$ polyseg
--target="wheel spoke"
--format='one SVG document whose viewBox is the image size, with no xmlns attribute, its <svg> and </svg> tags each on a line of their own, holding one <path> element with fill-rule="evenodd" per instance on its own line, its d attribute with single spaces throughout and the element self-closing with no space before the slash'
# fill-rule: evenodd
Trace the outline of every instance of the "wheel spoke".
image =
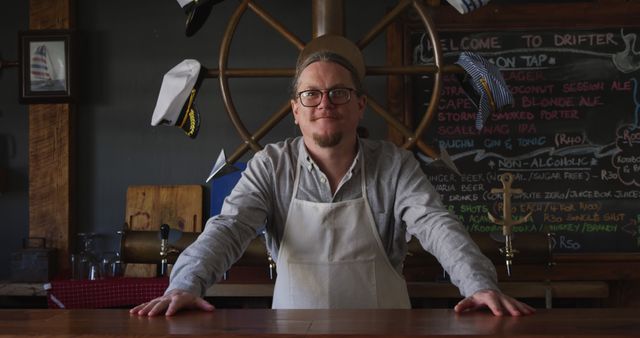
<svg viewBox="0 0 640 338">
<path fill-rule="evenodd" d="M 367 100 L 369 106 L 389 124 L 397 130 L 404 136 L 409 139 L 413 139 L 415 137 L 413 132 L 401 122 L 390 113 L 387 111 L 371 97 L 368 97 Z"/>
<path fill-rule="evenodd" d="M 252 141 L 257 142 L 261 139 L 277 124 L 285 117 L 289 114 L 290 110 L 290 104 L 291 103 L 287 102 L 276 112 L 257 130 L 255 134 L 249 137 Z M 241 144 L 227 160 L 227 164 L 232 164 L 235 162 L 250 149 L 250 142 L 246 142 Z"/>
<path fill-rule="evenodd" d="M 422 135 L 413 132 L 400 121 L 387 111 L 378 103 L 374 100 L 368 96 L 368 103 L 371 108 L 378 114 L 386 120 L 390 125 L 396 129 L 407 138 L 407 143 L 405 143 L 404 148 L 409 148 L 416 144 L 419 149 L 424 153 L 436 160 L 439 156 L 439 153 L 434 149 L 430 146 L 424 143 L 421 139 Z"/>
<path fill-rule="evenodd" d="M 218 69 L 208 69 L 206 76 L 210 78 L 218 77 L 226 111 L 236 129 L 244 141 L 227 160 L 227 164 L 232 164 L 238 160 L 249 150 L 259 151 L 262 147 L 258 142 L 290 113 L 290 105 L 288 101 L 252 134 L 247 129 L 238 114 L 230 94 L 229 83 L 229 78 L 250 78 L 255 77 L 274 78 L 293 77 L 296 70 L 292 68 L 228 68 L 228 58 L 232 37 L 243 13 L 250 9 L 269 26 L 273 28 L 300 51 L 304 49 L 305 44 L 276 19 L 252 0 L 241 0 L 241 3 L 230 19 L 222 40 L 218 65 Z M 398 66 L 366 67 L 366 75 L 410 75 L 433 74 L 434 86 L 429 105 L 417 128 L 413 130 L 371 98 L 368 102 L 369 106 L 391 126 L 397 130 L 407 140 L 402 146 L 406 148 L 416 147 L 429 156 L 435 159 L 439 156 L 438 152 L 422 141 L 422 135 L 431 121 L 438 103 L 442 86 L 442 73 L 463 73 L 462 68 L 456 65 L 444 65 L 439 40 L 432 21 L 422 0 L 398 0 L 398 4 L 372 27 L 356 45 L 362 50 L 370 43 L 411 5 L 416 10 L 426 29 L 429 34 L 430 41 L 433 46 L 433 64 Z"/>
<path fill-rule="evenodd" d="M 439 152 L 434 149 L 430 146 L 426 144 L 421 140 L 417 140 L 417 147 L 424 153 L 428 156 L 435 160 L 437 160 L 440 156 Z"/>
<path fill-rule="evenodd" d="M 399 15 L 411 4 L 411 0 L 400 0 L 398 4 L 388 13 L 374 25 L 372 29 L 356 44 L 361 50 L 363 49 L 390 24 Z"/>
<path fill-rule="evenodd" d="M 385 66 L 367 67 L 366 71 L 366 75 L 417 75 L 438 73 L 439 71 L 438 67 L 434 65 L 412 65 L 408 66 Z M 440 71 L 440 72 L 445 73 L 463 73 L 464 71 L 461 66 L 455 65 L 444 65 Z"/>
<path fill-rule="evenodd" d="M 291 68 L 234 68 L 230 69 L 225 69 L 224 72 L 226 77 L 233 78 L 262 77 L 291 77 L 295 74 L 295 70 Z M 209 69 L 206 76 L 208 78 L 215 78 L 220 75 L 220 71 L 217 69 Z"/>
<path fill-rule="evenodd" d="M 433 65 L 414 65 L 410 66 L 381 66 L 367 67 L 366 71 L 366 75 L 374 76 L 399 75 L 415 75 L 432 74 L 438 72 L 438 68 Z M 268 77 L 292 77 L 295 73 L 295 69 L 291 68 L 226 68 L 225 75 L 230 78 Z M 445 65 L 440 72 L 445 73 L 464 73 L 463 68 L 457 65 Z M 220 74 L 219 69 L 208 69 L 206 78 L 217 78 Z"/>
<path fill-rule="evenodd" d="M 225 86 L 222 86 L 221 89 L 223 93 L 223 102 L 229 117 L 231 119 L 232 123 L 242 138 L 254 151 L 258 151 L 263 148 L 255 141 L 246 128 L 244 124 L 240 118 L 234 105 L 230 95 L 229 90 L 225 82 Z"/>
<path fill-rule="evenodd" d="M 287 29 L 279 22 L 272 16 L 259 6 L 252 1 L 249 1 L 248 5 L 250 9 L 254 11 L 257 15 L 289 41 L 300 51 L 304 48 L 305 44 L 297 37 Z"/>
</svg>

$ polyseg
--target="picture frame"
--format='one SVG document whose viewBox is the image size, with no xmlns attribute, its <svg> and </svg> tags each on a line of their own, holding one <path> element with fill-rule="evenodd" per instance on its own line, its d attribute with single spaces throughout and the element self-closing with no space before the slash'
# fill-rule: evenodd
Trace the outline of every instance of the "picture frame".
<svg viewBox="0 0 640 338">
<path fill-rule="evenodd" d="M 61 103 L 74 101 L 75 87 L 73 54 L 74 49 L 73 36 L 71 30 L 33 30 L 29 31 L 20 31 L 18 35 L 19 47 L 18 45 L 20 67 L 19 86 L 19 102 L 24 103 Z"/>
</svg>

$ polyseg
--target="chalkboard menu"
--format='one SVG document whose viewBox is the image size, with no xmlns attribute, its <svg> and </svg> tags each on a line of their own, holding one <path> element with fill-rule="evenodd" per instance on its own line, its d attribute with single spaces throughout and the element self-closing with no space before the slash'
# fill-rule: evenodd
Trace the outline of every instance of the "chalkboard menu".
<svg viewBox="0 0 640 338">
<path fill-rule="evenodd" d="M 640 252 L 640 83 L 640 28 L 608 28 L 589 30 L 518 31 L 482 32 L 439 32 L 446 64 L 454 64 L 461 51 L 476 52 L 499 67 L 514 97 L 514 104 L 489 117 L 482 130 L 477 130 L 474 125 L 477 111 L 452 73 L 445 75 L 442 96 L 432 124 L 423 137 L 425 142 L 437 148 L 445 148 L 462 175 L 457 175 L 426 156 L 419 155 L 425 171 L 447 205 L 457 214 L 471 233 L 500 233 L 500 227 L 489 220 L 487 212 L 501 218 L 502 195 L 489 193 L 492 188 L 502 188 L 498 175 L 509 172 L 514 175 L 513 187 L 522 189 L 523 193 L 512 196 L 512 213 L 517 219 L 532 211 L 532 221 L 515 228 L 514 233 L 553 232 L 552 248 L 556 252 Z M 424 113 L 433 84 L 432 75 L 412 78 L 412 110 L 417 118 Z M 414 32 L 409 35 L 414 64 L 432 64 L 432 49 L 424 32 Z"/>
</svg>

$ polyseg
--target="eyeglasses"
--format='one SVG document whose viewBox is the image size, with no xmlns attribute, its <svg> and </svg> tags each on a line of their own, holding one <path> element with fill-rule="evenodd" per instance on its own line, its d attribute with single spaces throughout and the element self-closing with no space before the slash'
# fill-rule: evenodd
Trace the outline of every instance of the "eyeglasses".
<svg viewBox="0 0 640 338">
<path fill-rule="evenodd" d="M 352 88 L 334 88 L 327 90 L 307 90 L 299 92 L 297 95 L 299 98 L 302 105 L 306 107 L 314 107 L 319 106 L 326 91 L 328 95 L 329 102 L 335 105 L 340 105 L 345 104 L 350 101 L 352 91 L 356 90 Z"/>
</svg>

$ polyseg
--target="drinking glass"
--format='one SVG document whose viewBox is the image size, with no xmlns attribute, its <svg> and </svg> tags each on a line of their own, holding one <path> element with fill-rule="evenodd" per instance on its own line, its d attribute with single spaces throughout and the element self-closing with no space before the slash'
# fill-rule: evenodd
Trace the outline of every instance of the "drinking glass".
<svg viewBox="0 0 640 338">
<path fill-rule="evenodd" d="M 95 233 L 77 233 L 78 236 L 81 242 L 81 251 L 77 254 L 72 256 L 72 271 L 73 279 L 82 280 L 95 280 L 101 278 L 101 270 L 99 262 L 94 250 L 94 242 L 96 235 Z"/>
<path fill-rule="evenodd" d="M 120 254 L 117 252 L 113 252 L 104 252 L 101 257 L 101 268 L 102 276 L 105 278 L 119 277 L 123 276 L 124 270 L 124 265 L 120 258 Z"/>
</svg>

